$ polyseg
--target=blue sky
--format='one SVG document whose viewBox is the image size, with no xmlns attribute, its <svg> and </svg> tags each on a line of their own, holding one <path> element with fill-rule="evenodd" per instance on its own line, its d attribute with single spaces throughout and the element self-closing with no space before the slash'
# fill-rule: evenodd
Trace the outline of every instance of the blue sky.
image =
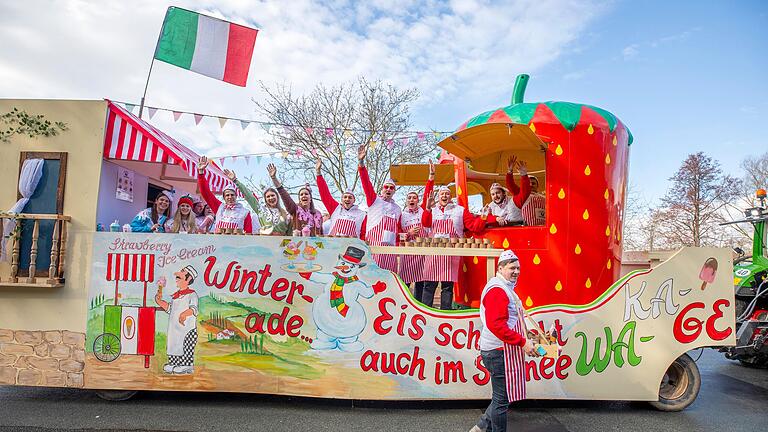
<svg viewBox="0 0 768 432">
<path fill-rule="evenodd" d="M 0 3 L 0 97 L 61 98 L 106 98 L 138 102 L 165 9 L 173 4 L 261 28 L 247 88 L 238 88 L 161 63 L 155 64 L 148 92 L 148 104 L 181 110 L 258 120 L 250 98 L 261 98 L 256 79 L 271 86 L 281 82 L 291 83 L 297 92 L 306 92 L 319 83 L 328 85 L 362 76 L 380 78 L 399 86 L 417 86 L 423 95 L 412 108 L 414 129 L 450 130 L 475 114 L 508 104 L 516 74 L 531 74 L 525 101 L 562 100 L 596 105 L 614 112 L 632 131 L 636 139 L 631 154 L 630 182 L 649 200 L 664 195 L 670 178 L 687 154 L 702 150 L 716 158 L 729 173 L 739 175 L 739 164 L 745 157 L 768 151 L 762 132 L 762 112 L 768 109 L 768 2 L 532 0 L 505 2 L 485 0 L 368 0 L 291 1 L 290 6 L 278 1 L 193 0 L 165 1 L 150 0 L 93 2 L 78 0 L 34 0 Z M 243 132 L 236 123 L 220 128 L 215 118 L 206 119 L 197 127 L 190 117 L 174 122 L 169 113 L 157 115 L 152 122 L 195 150 L 214 156 L 269 150 L 264 136 L 254 126 Z M 263 168 L 241 161 L 233 165 L 238 172 L 263 174 Z"/>
<path fill-rule="evenodd" d="M 768 141 L 763 131 L 765 123 L 764 112 L 768 111 L 768 2 L 717 2 L 622 1 L 614 3 L 585 30 L 558 59 L 532 74 L 526 94 L 526 101 L 560 100 L 586 103 L 610 110 L 629 126 L 635 138 L 631 153 L 630 181 L 650 200 L 663 195 L 668 187 L 667 181 L 688 154 L 702 150 L 720 161 L 725 171 L 740 176 L 739 164 L 747 155 L 768 152 Z M 440 128 L 455 125 L 481 111 L 507 104 L 514 77 L 510 77 L 507 90 L 476 110 L 448 107 L 419 114 L 417 124 L 438 118 Z"/>
</svg>

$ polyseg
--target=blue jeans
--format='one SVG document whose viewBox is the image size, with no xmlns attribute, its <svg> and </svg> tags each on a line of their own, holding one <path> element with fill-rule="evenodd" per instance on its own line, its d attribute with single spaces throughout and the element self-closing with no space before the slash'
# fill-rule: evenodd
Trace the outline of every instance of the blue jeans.
<svg viewBox="0 0 768 432">
<path fill-rule="evenodd" d="M 489 351 L 481 351 L 481 355 L 483 363 L 488 370 L 491 377 L 492 393 L 491 403 L 478 421 L 477 426 L 481 429 L 490 432 L 505 432 L 507 423 L 507 413 L 509 405 L 508 394 L 507 396 L 504 362 L 504 354 L 503 350 L 491 350 Z"/>
</svg>

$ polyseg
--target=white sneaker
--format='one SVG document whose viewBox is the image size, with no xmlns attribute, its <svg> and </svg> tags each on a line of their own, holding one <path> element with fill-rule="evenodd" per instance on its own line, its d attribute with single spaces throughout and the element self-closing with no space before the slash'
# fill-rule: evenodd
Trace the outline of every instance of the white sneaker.
<svg viewBox="0 0 768 432">
<path fill-rule="evenodd" d="M 165 364 L 163 367 L 163 372 L 168 374 L 172 374 L 173 372 L 174 366 L 170 364 Z"/>
<path fill-rule="evenodd" d="M 176 374 L 191 374 L 195 371 L 193 366 L 175 366 L 173 369 L 173 373 Z"/>
<path fill-rule="evenodd" d="M 468 432 L 485 432 L 481 430 L 479 426 L 475 425 L 470 429 L 470 431 Z"/>
</svg>

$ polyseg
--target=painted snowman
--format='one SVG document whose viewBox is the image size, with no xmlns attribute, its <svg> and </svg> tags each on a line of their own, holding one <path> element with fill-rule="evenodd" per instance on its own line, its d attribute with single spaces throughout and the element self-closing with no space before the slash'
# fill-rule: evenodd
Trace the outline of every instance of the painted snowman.
<svg viewBox="0 0 768 432">
<path fill-rule="evenodd" d="M 358 301 L 359 297 L 372 298 L 374 294 L 383 291 L 386 286 L 383 282 L 378 282 L 371 287 L 358 279 L 357 274 L 360 268 L 366 266 L 361 261 L 365 254 L 363 250 L 350 246 L 343 255 L 340 255 L 332 273 L 302 273 L 302 276 L 311 281 L 325 284 L 323 291 L 313 302 L 312 311 L 312 316 L 317 329 L 317 334 L 310 346 L 316 350 L 328 350 L 337 349 L 347 352 L 356 352 L 363 349 L 363 344 L 357 339 L 366 326 L 367 320 L 364 308 Z"/>
</svg>

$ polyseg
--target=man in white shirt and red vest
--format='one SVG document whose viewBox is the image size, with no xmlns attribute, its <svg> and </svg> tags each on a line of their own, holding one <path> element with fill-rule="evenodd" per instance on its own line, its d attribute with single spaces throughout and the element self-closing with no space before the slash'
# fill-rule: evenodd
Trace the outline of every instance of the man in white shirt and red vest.
<svg viewBox="0 0 768 432">
<path fill-rule="evenodd" d="M 364 238 L 366 222 L 366 212 L 360 209 L 355 204 L 355 196 L 350 189 L 346 191 L 341 195 L 341 204 L 334 199 L 331 194 L 328 186 L 321 172 L 322 166 L 322 161 L 318 158 L 316 162 L 316 177 L 318 189 L 322 203 L 330 214 L 328 222 L 329 227 L 327 232 L 323 227 L 323 232 L 330 236 Z"/>
<path fill-rule="evenodd" d="M 483 364 L 491 375 L 492 396 L 490 404 L 475 426 L 469 432 L 478 432 L 485 431 L 502 432 L 506 431 L 508 406 L 510 402 L 526 399 L 525 355 L 538 357 L 533 341 L 527 339 L 523 316 L 524 312 L 520 300 L 514 291 L 520 272 L 520 263 L 516 255 L 511 250 L 505 250 L 499 257 L 496 276 L 488 281 L 481 295 L 480 316 L 482 325 L 479 344 Z"/>
<path fill-rule="evenodd" d="M 395 182 L 389 178 L 385 181 L 377 195 L 371 181 L 366 167 L 364 163 L 368 146 L 364 144 L 358 148 L 358 157 L 359 163 L 358 170 L 368 206 L 367 229 L 364 237 L 370 246 L 395 246 L 400 222 L 401 208 L 393 199 L 396 188 Z M 372 254 L 372 257 L 379 267 L 396 273 L 398 266 L 397 255 L 391 254 Z"/>
<path fill-rule="evenodd" d="M 419 195 L 414 191 L 407 193 L 406 200 L 406 205 L 402 210 L 400 222 L 400 228 L 401 232 L 405 233 L 407 241 L 411 241 L 418 237 L 428 237 L 427 231 L 422 224 L 422 217 L 426 203 L 426 199 L 419 206 Z M 414 284 L 413 294 L 415 299 L 420 302 L 422 301 L 424 282 L 423 274 L 425 257 L 422 255 L 400 255 L 400 265 L 398 273 L 403 281 L 408 285 Z"/>
<path fill-rule="evenodd" d="M 506 176 L 506 185 L 510 192 L 509 196 L 506 191 L 502 186 L 497 183 L 493 183 L 490 188 L 491 201 L 487 206 L 490 213 L 497 217 L 499 226 L 510 225 L 522 225 L 524 221 L 522 209 L 530 193 L 530 187 L 529 178 L 527 172 L 527 164 L 523 161 L 517 162 L 516 156 L 511 156 L 508 160 L 508 170 Z M 519 188 L 514 180 L 514 168 L 518 168 L 521 178 L 521 184 Z"/>
<path fill-rule="evenodd" d="M 528 178 L 530 182 L 531 193 L 522 208 L 522 215 L 526 226 L 541 226 L 545 225 L 545 196 L 539 192 L 539 182 L 536 176 L 528 175 Z"/>
<path fill-rule="evenodd" d="M 435 238 L 463 238 L 466 230 L 472 233 L 479 233 L 483 231 L 486 225 L 486 220 L 482 217 L 473 214 L 467 209 L 452 202 L 450 189 L 446 186 L 441 186 L 438 191 L 438 198 L 434 207 L 424 209 L 422 217 L 422 226 L 431 228 L 430 237 Z M 424 275 L 425 282 L 422 299 L 422 303 L 431 307 L 433 303 L 433 298 L 439 282 L 441 286 L 441 293 L 440 308 L 444 310 L 452 310 L 453 292 L 453 285 L 457 281 L 461 258 L 445 256 L 425 256 Z M 433 163 L 430 159 L 429 177 L 425 190 L 425 195 L 429 196 L 432 192 L 435 172 Z M 488 223 L 496 222 L 496 218 L 492 215 L 487 215 Z"/>
</svg>

